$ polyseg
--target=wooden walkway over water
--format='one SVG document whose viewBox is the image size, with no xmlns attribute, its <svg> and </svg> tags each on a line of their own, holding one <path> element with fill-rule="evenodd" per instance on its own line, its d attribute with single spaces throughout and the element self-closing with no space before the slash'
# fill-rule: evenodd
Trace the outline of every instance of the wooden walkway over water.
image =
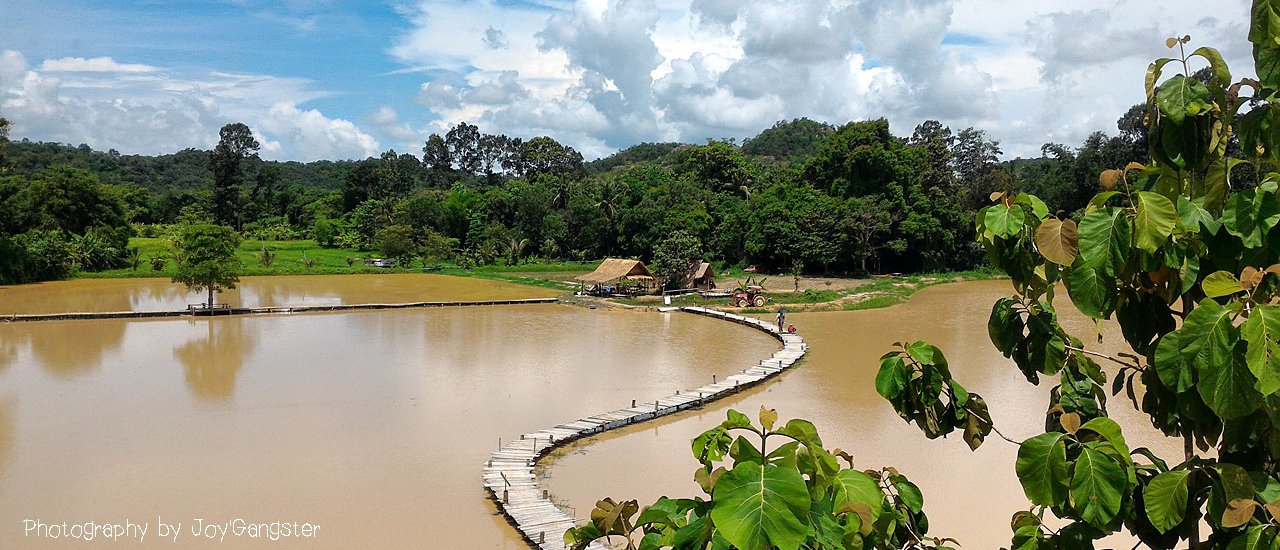
<svg viewBox="0 0 1280 550">
<path fill-rule="evenodd" d="M 522 299 L 475 301 L 444 301 L 422 302 L 313 305 L 218 309 L 214 312 L 199 309 L 193 316 L 206 317 L 212 313 L 217 316 L 236 315 L 275 314 L 314 312 L 337 312 L 369 310 L 508 305 L 539 304 L 559 302 L 559 298 L 532 298 Z M 177 310 L 105 312 L 76 312 L 41 314 L 22 314 L 0 315 L 0 322 L 21 322 L 93 319 L 134 319 L 141 318 L 192 317 L 192 311 L 187 309 Z"/>
<path fill-rule="evenodd" d="M 483 483 L 488 493 L 497 503 L 500 510 L 534 548 L 545 550 L 561 550 L 565 548 L 563 537 L 565 532 L 576 525 L 575 518 L 568 515 L 551 501 L 547 492 L 540 488 L 534 470 L 536 463 L 551 450 L 573 440 L 700 406 L 757 384 L 787 369 L 806 354 L 807 345 L 799 335 L 780 333 L 774 325 L 758 319 L 697 307 L 684 307 L 680 311 L 728 320 L 766 332 L 783 342 L 783 348 L 758 364 L 735 374 L 696 389 L 680 391 L 652 402 L 646 402 L 568 422 L 536 432 L 522 435 L 517 439 L 503 443 L 483 466 Z M 594 543 L 589 549 L 604 550 L 603 546 Z"/>
</svg>

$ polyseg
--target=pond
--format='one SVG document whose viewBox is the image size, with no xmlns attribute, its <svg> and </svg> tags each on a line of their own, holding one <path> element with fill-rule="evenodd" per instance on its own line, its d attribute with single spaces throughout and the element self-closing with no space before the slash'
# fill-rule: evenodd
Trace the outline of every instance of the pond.
<svg viewBox="0 0 1280 550">
<path fill-rule="evenodd" d="M 779 348 L 772 338 L 740 326 L 688 314 L 670 315 L 556 305 L 512 306 L 166 320 L 33 322 L 0 325 L 0 547 L 63 547 L 69 542 L 23 539 L 24 518 L 52 522 L 182 522 L 187 530 L 193 521 L 308 522 L 321 526 L 316 538 L 289 548 L 525 548 L 486 497 L 480 481 L 481 466 L 501 439 L 709 382 L 713 374 L 743 369 Z M 195 544 L 213 547 L 270 545 L 270 541 L 233 540 Z M 176 547 L 194 546 L 188 531 Z M 146 547 L 175 547 L 148 539 Z"/>
<path fill-rule="evenodd" d="M 553 297 L 564 293 L 556 290 L 475 278 L 427 274 L 363 274 L 352 275 L 244 277 L 236 288 L 216 295 L 215 301 L 241 307 L 254 307 L 438 301 L 470 301 Z M 137 279 L 83 279 L 0 287 L 0 315 L 53 313 L 182 310 L 189 304 L 206 302 L 204 293 L 188 293 L 182 285 L 172 283 L 166 278 L 141 278 Z"/>
<path fill-rule="evenodd" d="M 661 496 L 688 497 L 703 494 L 692 478 L 697 464 L 690 455 L 689 440 L 723 420 L 729 407 L 755 417 L 761 405 L 777 409 L 781 422 L 791 417 L 813 420 L 827 448 L 840 448 L 852 453 L 860 470 L 893 465 L 923 489 L 931 534 L 956 538 L 967 548 L 996 548 L 1009 545 L 1011 514 L 1028 506 L 1014 471 L 1017 447 L 992 435 L 975 453 L 956 435 L 946 439 L 928 440 L 915 425 L 907 425 L 873 389 L 880 356 L 898 341 L 928 340 L 943 349 L 956 379 L 987 401 L 996 427 L 1017 441 L 1042 432 L 1051 381 L 1032 387 L 1012 363 L 993 348 L 985 327 L 993 301 L 1013 291 L 1006 280 L 941 285 L 921 290 L 904 304 L 879 310 L 788 314 L 811 347 L 806 359 L 776 381 L 725 399 L 701 410 L 613 432 L 576 443 L 546 467 L 543 487 L 575 507 L 584 518 L 599 498 L 639 499 L 643 505 Z M 1181 440 L 1167 439 L 1152 428 L 1145 416 L 1135 413 L 1123 394 L 1111 399 L 1110 412 L 1122 425 L 1131 448 L 1148 446 L 1161 456 L 1176 459 L 1182 456 Z M 1096 326 L 1073 310 L 1062 319 L 1068 330 L 1089 343 Z M 1106 325 L 1104 345 L 1088 344 L 1089 349 L 1114 352 L 1125 349 L 1117 327 Z M 1059 308 L 1070 308 L 1064 292 L 1059 294 Z"/>
<path fill-rule="evenodd" d="M 713 376 L 736 372 L 779 349 L 774 339 L 742 326 L 692 315 L 581 308 L 562 305 L 520 306 L 302 314 L 204 319 L 67 321 L 0 325 L 0 546 L 42 547 L 22 537 L 22 520 L 182 522 L 188 531 L 193 521 L 310 522 L 322 528 L 306 548 L 393 547 L 526 548 L 484 495 L 479 467 L 502 439 L 704 384 Z M 957 437 L 931 441 L 899 419 L 873 389 L 878 357 L 896 341 L 928 339 L 945 350 L 957 379 L 986 398 L 998 428 L 1019 441 L 1041 431 L 1049 384 L 1033 387 L 990 345 L 985 326 L 992 301 L 1011 292 L 1007 281 L 948 284 L 922 290 L 905 304 L 880 310 L 789 315 L 812 348 L 797 368 L 771 382 L 704 408 L 577 442 L 548 460 L 543 487 L 583 519 L 602 496 L 640 499 L 697 494 L 688 440 L 723 419 L 727 407 L 754 414 L 762 404 L 815 422 L 827 446 L 851 451 L 861 469 L 895 465 L 923 488 L 934 535 L 955 537 L 971 549 L 1008 545 L 1008 517 L 1027 504 L 1014 474 L 1015 446 L 994 437 L 974 453 Z M 379 301 L 493 298 L 472 284 L 491 285 L 506 298 L 546 295 L 547 291 L 479 280 L 413 275 L 247 279 L 244 299 L 287 305 L 302 300 Z M 64 285 L 93 299 L 59 302 L 59 292 L 31 291 L 48 299 L 41 309 L 107 302 L 122 293 L 128 308 L 165 307 L 186 297 L 152 300 L 152 281 L 73 281 Z M 1120 397 L 1110 407 L 1134 447 L 1146 445 L 1167 458 L 1180 455 L 1180 444 L 1162 437 Z M 1063 314 L 1070 331 L 1088 340 L 1095 325 L 1077 314 Z M 1123 346 L 1114 327 L 1103 326 L 1106 352 Z M 232 546 L 269 545 L 269 541 L 234 539 Z M 6 293 L 40 287 L 8 287 Z"/>
</svg>

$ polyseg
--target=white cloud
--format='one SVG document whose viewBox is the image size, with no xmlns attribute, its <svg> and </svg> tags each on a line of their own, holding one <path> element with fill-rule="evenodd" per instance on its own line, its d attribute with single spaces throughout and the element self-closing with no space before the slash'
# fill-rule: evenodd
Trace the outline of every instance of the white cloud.
<svg viewBox="0 0 1280 550">
<path fill-rule="evenodd" d="M 210 149 L 217 141 L 219 128 L 229 122 L 242 122 L 253 128 L 263 146 L 262 155 L 270 159 L 309 160 L 328 158 L 362 158 L 378 154 L 378 141 L 348 120 L 327 117 L 315 109 L 301 109 L 297 105 L 330 95 L 313 89 L 310 80 L 238 73 L 214 72 L 193 75 L 173 73 L 158 67 L 117 62 L 109 57 L 48 59 L 36 67 L 30 66 L 22 54 L 12 51 L 0 52 L 0 113 L 13 122 L 12 136 L 74 144 L 84 143 L 99 149 L 115 149 L 123 153 L 159 154 L 186 148 Z"/>
<path fill-rule="evenodd" d="M 158 71 L 159 69 L 150 65 L 118 63 L 109 57 L 98 57 L 89 59 L 77 57 L 67 57 L 59 59 L 46 60 L 42 63 L 39 70 L 45 72 L 103 72 L 126 73 L 149 73 Z"/>
<path fill-rule="evenodd" d="M 886 116 L 898 134 L 907 135 L 921 121 L 933 117 L 956 129 L 975 125 L 1001 140 L 1008 156 L 1038 156 L 1040 145 L 1050 140 L 1077 145 L 1093 130 L 1115 133 L 1114 121 L 1133 103 L 1141 101 L 1145 64 L 1162 54 L 1165 35 L 1192 33 L 1196 45 L 1218 45 L 1238 74 L 1251 65 L 1245 28 L 1248 0 L 1227 0 L 1210 14 L 1200 1 L 1082 0 L 1069 5 L 997 0 L 835 0 L 828 2 L 689 0 L 587 0 L 501 8 L 494 2 L 422 1 L 408 13 L 412 29 L 396 39 L 390 53 L 407 67 L 437 75 L 423 83 L 418 99 L 437 116 L 433 129 L 443 129 L 465 119 L 487 131 L 547 133 L 584 150 L 607 152 L 642 141 L 748 137 L 779 120 L 805 116 L 836 123 Z M 499 32 L 506 47 L 497 51 L 487 43 Z"/>
</svg>

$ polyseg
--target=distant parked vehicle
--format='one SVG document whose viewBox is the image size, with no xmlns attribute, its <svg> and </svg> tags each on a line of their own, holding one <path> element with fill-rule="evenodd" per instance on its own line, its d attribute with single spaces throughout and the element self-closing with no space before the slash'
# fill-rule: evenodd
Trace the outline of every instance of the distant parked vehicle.
<svg viewBox="0 0 1280 550">
<path fill-rule="evenodd" d="M 393 259 L 375 258 L 365 259 L 364 265 L 372 267 L 389 268 L 394 268 L 397 262 Z"/>
</svg>

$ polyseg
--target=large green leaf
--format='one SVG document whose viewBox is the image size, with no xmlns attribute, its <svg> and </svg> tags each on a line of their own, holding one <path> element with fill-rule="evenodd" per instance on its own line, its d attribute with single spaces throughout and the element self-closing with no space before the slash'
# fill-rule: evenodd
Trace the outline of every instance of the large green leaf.
<svg viewBox="0 0 1280 550">
<path fill-rule="evenodd" d="M 1245 356 L 1248 367 L 1258 380 L 1258 390 L 1264 395 L 1270 395 L 1280 389 L 1280 306 L 1268 304 L 1255 307 L 1242 327 L 1242 336 L 1248 344 Z"/>
<path fill-rule="evenodd" d="M 869 509 L 872 523 L 879 518 L 883 510 L 885 495 L 873 478 L 860 471 L 849 469 L 839 471 L 832 483 L 835 497 L 834 505 L 837 510 L 847 504 L 865 504 Z"/>
<path fill-rule="evenodd" d="M 1190 116 L 1194 117 L 1208 110 L 1211 102 L 1208 88 L 1202 83 L 1197 80 L 1181 75 L 1177 75 L 1162 83 L 1156 90 L 1157 105 L 1161 113 L 1177 124 L 1181 124 L 1186 117 Z"/>
<path fill-rule="evenodd" d="M 1203 401 L 1220 417 L 1227 420 L 1242 417 L 1251 413 L 1259 408 L 1263 397 L 1257 388 L 1258 380 L 1249 369 L 1242 353 L 1235 352 L 1228 354 L 1229 360 L 1219 363 L 1201 364 L 1199 369 L 1200 377 L 1197 388 Z"/>
<path fill-rule="evenodd" d="M 1075 260 L 1079 252 L 1079 238 L 1076 223 L 1070 219 L 1062 221 L 1052 217 L 1043 221 L 1036 231 L 1034 240 L 1041 253 L 1046 259 L 1064 266 L 1070 266 Z"/>
<path fill-rule="evenodd" d="M 1162 384 L 1177 393 L 1182 393 L 1192 388 L 1194 383 L 1194 367 L 1192 363 L 1193 354 L 1189 354 L 1184 351 L 1187 346 L 1183 343 L 1182 331 L 1174 331 L 1166 334 L 1160 339 L 1157 346 L 1153 365 Z"/>
<path fill-rule="evenodd" d="M 986 229 L 999 236 L 1009 238 L 1016 236 L 1025 224 L 1025 213 L 1022 206 L 998 204 L 988 208 L 984 217 Z"/>
<path fill-rule="evenodd" d="M 1072 472 L 1070 485 L 1071 507 L 1088 523 L 1095 528 L 1102 529 L 1114 519 L 1119 512 L 1123 493 L 1126 487 L 1127 476 L 1121 464 L 1104 453 L 1086 445 L 1076 459 Z"/>
<path fill-rule="evenodd" d="M 1212 163 L 1206 173 L 1202 191 L 1204 208 L 1210 211 L 1218 211 L 1224 203 L 1227 193 L 1230 188 L 1231 172 L 1235 167 L 1245 161 L 1238 159 L 1224 157 Z M 1210 217 L 1206 227 L 1211 228 L 1211 233 L 1215 233 L 1217 222 Z"/>
<path fill-rule="evenodd" d="M 1064 501 L 1068 493 L 1067 467 L 1064 441 L 1065 433 L 1051 432 L 1038 435 L 1022 442 L 1019 449 L 1015 466 L 1016 473 L 1027 497 L 1034 504 L 1049 506 L 1055 506 Z"/>
<path fill-rule="evenodd" d="M 1233 318 L 1239 307 L 1234 303 L 1230 306 L 1221 305 L 1210 299 L 1205 299 L 1188 315 L 1181 329 L 1181 343 L 1183 355 L 1199 369 L 1205 369 L 1211 366 L 1229 363 L 1232 349 L 1239 338 L 1238 331 L 1233 322 Z"/>
<path fill-rule="evenodd" d="M 1225 271 L 1217 271 L 1205 277 L 1201 284 L 1205 295 L 1210 298 L 1215 298 L 1229 296 L 1243 291 L 1240 280 L 1234 275 Z"/>
<path fill-rule="evenodd" d="M 1076 266 L 1067 273 L 1064 283 L 1073 302 L 1081 312 L 1094 318 L 1103 318 L 1110 314 L 1114 307 L 1115 296 L 1117 292 L 1115 278 L 1109 275 L 1101 269 L 1082 263 L 1078 261 Z"/>
<path fill-rule="evenodd" d="M 1123 210 L 1116 208 L 1107 208 L 1090 212 L 1082 218 L 1079 228 L 1079 252 L 1084 264 L 1099 270 L 1114 277 L 1122 271 L 1131 247 L 1132 236 L 1129 221 Z"/>
<path fill-rule="evenodd" d="M 1137 193 L 1138 197 L 1137 213 L 1134 221 L 1135 233 L 1134 245 L 1143 250 L 1153 253 L 1159 249 L 1171 235 L 1177 224 L 1178 216 L 1175 206 L 1169 199 L 1162 195 L 1152 192 L 1145 191 Z"/>
<path fill-rule="evenodd" d="M 782 550 L 796 550 L 806 539 L 810 500 L 804 480 L 798 470 L 751 462 L 738 463 L 732 470 L 720 477 L 713 489 L 713 505 L 711 517 L 721 535 L 740 550 L 767 550 L 775 546 Z"/>
<path fill-rule="evenodd" d="M 909 372 L 905 363 L 899 353 L 893 351 L 882 358 L 881 365 L 875 380 L 875 386 L 878 393 L 886 399 L 892 399 L 898 396 L 906 386 L 909 379 Z"/>
<path fill-rule="evenodd" d="M 1187 482 L 1187 478 L 1190 472 L 1185 470 L 1175 470 L 1161 473 L 1151 480 L 1144 493 L 1144 503 L 1148 518 L 1156 529 L 1161 533 L 1165 533 L 1182 522 L 1185 516 L 1189 490 Z"/>
</svg>

